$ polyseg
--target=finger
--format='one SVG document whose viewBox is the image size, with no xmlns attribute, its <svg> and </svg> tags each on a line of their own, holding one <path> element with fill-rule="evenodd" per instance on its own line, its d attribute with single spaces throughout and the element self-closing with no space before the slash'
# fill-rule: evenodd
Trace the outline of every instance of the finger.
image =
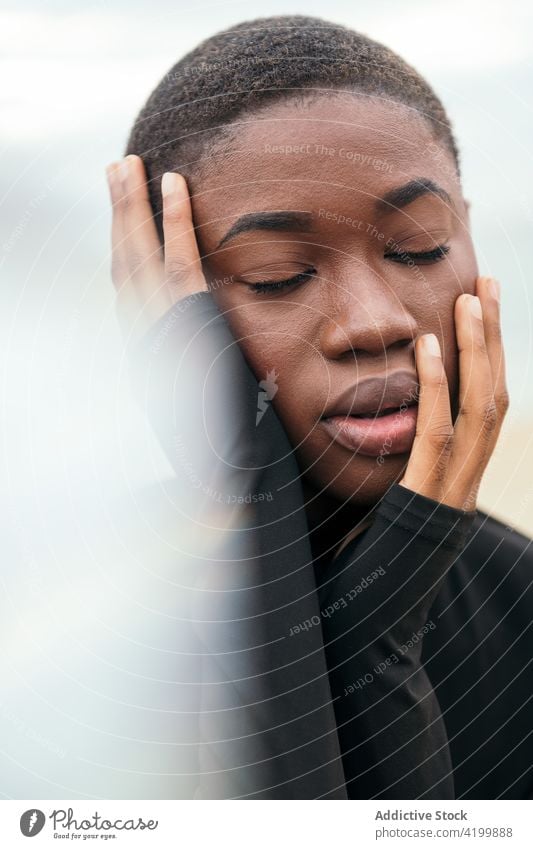
<svg viewBox="0 0 533 849">
<path fill-rule="evenodd" d="M 125 253 L 123 233 L 123 217 L 120 202 L 122 198 L 122 183 L 119 173 L 119 163 L 114 162 L 106 168 L 108 184 L 112 206 L 112 229 L 111 250 L 112 254 L 111 271 L 112 278 L 114 285 L 118 290 L 127 277 L 127 268 L 125 260 Z"/>
<path fill-rule="evenodd" d="M 495 405 L 491 366 L 489 360 L 486 341 L 482 306 L 478 296 L 462 295 L 456 300 L 455 311 L 456 335 L 459 354 L 459 411 L 455 425 L 454 450 L 450 467 L 449 484 L 457 498 L 474 505 L 483 472 L 497 437 L 498 414 Z"/>
<path fill-rule="evenodd" d="M 410 457 L 405 474 L 400 483 L 408 488 L 440 502 L 451 453 L 453 441 L 453 425 L 448 384 L 444 367 L 439 342 L 435 334 L 425 334 L 417 340 L 415 351 L 419 386 L 419 399 L 416 432 Z"/>
<path fill-rule="evenodd" d="M 120 172 L 123 188 L 122 204 L 124 249 L 130 278 L 133 285 L 141 287 L 148 294 L 152 292 L 155 283 L 163 279 L 163 257 L 147 189 L 145 168 L 141 158 L 135 155 L 127 155 L 120 164 Z"/>
<path fill-rule="evenodd" d="M 164 287 L 164 267 L 161 248 L 148 195 L 144 165 L 140 156 L 130 155 L 111 169 L 112 184 L 111 190 L 114 198 L 113 241 L 115 246 L 112 268 L 113 281 L 117 289 L 116 310 L 123 334 L 128 341 L 138 339 L 173 303 Z"/>
<path fill-rule="evenodd" d="M 483 314 L 485 337 L 487 349 L 492 375 L 494 399 L 499 416 L 498 431 L 509 406 L 509 397 L 506 380 L 505 358 L 501 328 L 500 301 L 500 289 L 498 281 L 488 277 L 482 277 L 477 280 L 476 292 L 481 301 Z"/>
<path fill-rule="evenodd" d="M 192 211 L 187 184 L 182 175 L 171 172 L 163 174 L 162 185 L 163 207 L 163 225 L 165 244 L 165 269 L 167 281 L 171 286 L 177 298 L 199 291 L 208 291 L 201 263 L 192 216 Z"/>
</svg>

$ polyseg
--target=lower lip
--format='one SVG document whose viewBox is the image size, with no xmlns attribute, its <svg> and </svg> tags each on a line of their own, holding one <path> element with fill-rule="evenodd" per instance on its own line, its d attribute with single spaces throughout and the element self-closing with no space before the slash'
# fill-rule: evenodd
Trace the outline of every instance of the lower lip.
<svg viewBox="0 0 533 849">
<path fill-rule="evenodd" d="M 350 416 L 334 416 L 323 420 L 326 428 L 335 441 L 350 450 L 365 456 L 376 457 L 383 457 L 389 454 L 401 454 L 407 452 L 411 449 L 415 437 L 418 406 L 412 406 L 403 410 L 399 409 L 385 416 L 362 418 Z"/>
</svg>

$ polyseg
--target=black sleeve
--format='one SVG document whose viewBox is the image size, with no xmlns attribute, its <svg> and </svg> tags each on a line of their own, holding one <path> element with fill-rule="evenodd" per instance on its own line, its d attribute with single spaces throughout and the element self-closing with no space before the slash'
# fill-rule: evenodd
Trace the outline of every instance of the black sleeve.
<svg viewBox="0 0 533 849">
<path fill-rule="evenodd" d="M 209 292 L 183 298 L 160 319 L 132 354 L 132 376 L 137 396 L 174 470 L 177 510 L 186 529 L 192 569 L 196 582 L 190 591 L 190 617 L 200 645 L 198 664 L 201 688 L 198 798 L 347 798 L 320 626 L 307 628 L 305 622 L 319 622 L 317 592 L 297 464 L 290 444 L 273 407 L 261 403 L 262 417 L 258 418 L 259 385 Z M 291 634 L 297 623 L 305 623 L 298 636 Z"/>
<path fill-rule="evenodd" d="M 421 661 L 424 634 L 439 625 L 430 618 L 431 607 L 446 574 L 463 547 L 476 513 L 453 509 L 396 484 L 391 487 L 376 510 L 373 525 L 347 546 L 321 576 L 319 593 L 326 652 L 349 798 L 454 799 L 453 773 L 446 731 L 436 695 Z"/>
</svg>

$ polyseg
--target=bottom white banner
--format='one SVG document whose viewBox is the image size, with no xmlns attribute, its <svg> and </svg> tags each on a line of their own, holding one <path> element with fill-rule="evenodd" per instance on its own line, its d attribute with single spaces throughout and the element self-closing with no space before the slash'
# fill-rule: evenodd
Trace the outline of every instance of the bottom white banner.
<svg viewBox="0 0 533 849">
<path fill-rule="evenodd" d="M 479 846 L 531 849 L 533 843 L 531 823 L 532 801 L 472 801 L 468 802 L 358 801 L 321 803 L 316 801 L 237 801 L 99 800 L 7 800 L 0 802 L 0 846 L 9 848 L 28 844 L 28 839 L 36 838 L 35 847 L 61 844 L 64 840 L 82 844 L 115 846 L 125 849 L 130 846 L 163 847 L 225 847 L 253 849 L 288 849 L 293 846 L 323 849 L 376 846 L 414 847 Z"/>
</svg>

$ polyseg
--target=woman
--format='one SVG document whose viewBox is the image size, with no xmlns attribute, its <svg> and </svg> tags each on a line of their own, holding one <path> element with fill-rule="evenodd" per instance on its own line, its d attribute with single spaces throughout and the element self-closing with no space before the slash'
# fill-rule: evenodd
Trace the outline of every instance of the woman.
<svg viewBox="0 0 533 849">
<path fill-rule="evenodd" d="M 496 281 L 478 276 L 453 133 L 441 103 L 426 82 L 392 51 L 343 27 L 306 17 L 279 17 L 242 24 L 209 39 L 176 64 L 151 95 L 133 127 L 124 161 L 107 169 L 113 203 L 113 274 L 124 331 L 133 344 L 137 388 L 190 502 L 190 523 L 222 532 L 216 555 L 200 564 L 201 590 L 192 601 L 197 621 L 202 684 L 196 796 L 303 798 L 525 798 L 533 794 L 530 645 L 532 556 L 528 540 L 476 509 L 477 492 L 508 405 Z"/>
</svg>

